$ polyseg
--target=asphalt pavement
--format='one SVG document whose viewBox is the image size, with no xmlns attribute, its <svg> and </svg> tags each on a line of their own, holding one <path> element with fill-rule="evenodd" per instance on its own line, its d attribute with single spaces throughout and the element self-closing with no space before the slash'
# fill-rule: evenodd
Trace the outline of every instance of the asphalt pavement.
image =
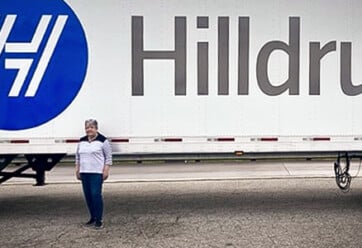
<svg viewBox="0 0 362 248">
<path fill-rule="evenodd" d="M 31 179 L 13 179 L 0 186 L 0 247 L 74 248 L 93 247 L 156 248 L 183 247 L 207 248 L 238 247 L 242 248 L 269 247 L 325 248 L 336 247 L 362 247 L 362 177 L 353 178 L 350 192 L 344 194 L 337 188 L 333 175 L 333 163 L 326 161 L 310 162 L 257 162 L 239 163 L 177 163 L 125 164 L 112 166 L 112 175 L 104 185 L 103 193 L 105 205 L 104 220 L 105 228 L 98 231 L 81 225 L 88 219 L 80 182 L 74 179 L 74 169 L 72 165 L 63 165 L 57 167 L 47 175 L 47 186 L 33 187 Z M 359 162 L 352 165 L 351 174 L 357 173 Z"/>
</svg>

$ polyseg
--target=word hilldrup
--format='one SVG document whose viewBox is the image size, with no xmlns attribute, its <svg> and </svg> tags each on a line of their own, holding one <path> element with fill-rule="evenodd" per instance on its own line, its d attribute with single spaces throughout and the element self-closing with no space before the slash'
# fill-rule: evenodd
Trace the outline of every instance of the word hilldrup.
<svg viewBox="0 0 362 248">
<path fill-rule="evenodd" d="M 278 40 L 269 41 L 258 51 L 256 70 L 257 80 L 259 87 L 266 95 L 273 96 L 279 95 L 286 91 L 291 95 L 299 95 L 300 67 L 300 17 L 289 17 L 289 43 Z M 187 51 L 186 34 L 186 17 L 175 17 L 175 35 L 175 50 L 144 50 L 143 23 L 143 16 L 132 16 L 132 96 L 140 96 L 144 95 L 144 71 L 143 60 L 174 60 L 175 64 L 175 95 L 186 95 L 186 55 Z M 249 89 L 250 17 L 238 17 L 238 95 L 249 95 Z M 229 17 L 218 17 L 218 95 L 229 95 Z M 309 95 L 320 95 L 320 83 L 321 61 L 323 57 L 329 53 L 336 51 L 336 47 L 337 41 L 331 41 L 321 46 L 321 42 L 309 42 L 310 51 L 309 64 Z M 352 42 L 341 42 L 340 60 L 340 82 L 341 88 L 344 94 L 350 96 L 358 95 L 362 93 L 362 85 L 355 86 L 351 80 L 351 58 Z M 289 56 L 288 75 L 288 79 L 282 84 L 278 86 L 272 85 L 268 76 L 268 61 L 271 53 L 276 50 L 282 50 Z M 197 42 L 197 73 L 198 95 L 208 95 L 208 75 L 209 69 L 208 46 L 208 42 Z M 197 29 L 205 29 L 209 28 L 209 18 L 205 16 L 201 17 L 197 17 Z"/>
</svg>

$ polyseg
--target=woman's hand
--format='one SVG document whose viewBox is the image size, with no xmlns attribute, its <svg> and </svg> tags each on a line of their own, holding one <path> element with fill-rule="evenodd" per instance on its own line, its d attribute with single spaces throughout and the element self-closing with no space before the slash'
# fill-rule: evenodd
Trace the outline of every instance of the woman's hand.
<svg viewBox="0 0 362 248">
<path fill-rule="evenodd" d="M 78 167 L 80 167 L 77 163 L 76 167 L 75 171 L 76 169 L 75 175 L 76 173 L 76 178 L 79 180 L 81 180 L 80 173 L 80 168 Z"/>
<path fill-rule="evenodd" d="M 80 173 L 79 171 L 76 171 L 76 178 L 79 180 L 81 180 Z"/>
<path fill-rule="evenodd" d="M 109 176 L 109 165 L 105 165 L 103 171 L 103 181 L 107 180 Z"/>
</svg>

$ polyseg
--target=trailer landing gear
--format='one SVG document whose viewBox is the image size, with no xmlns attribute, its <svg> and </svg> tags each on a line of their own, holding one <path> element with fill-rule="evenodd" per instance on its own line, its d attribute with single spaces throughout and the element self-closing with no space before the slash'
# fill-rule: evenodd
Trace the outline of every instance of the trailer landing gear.
<svg viewBox="0 0 362 248">
<path fill-rule="evenodd" d="M 342 154 L 338 154 L 338 156 L 337 160 L 334 164 L 335 177 L 337 185 L 342 191 L 343 192 L 349 192 L 351 183 L 351 176 L 349 173 L 350 165 L 350 161 L 351 157 L 347 154 L 349 153 L 346 153 Z"/>
<path fill-rule="evenodd" d="M 45 172 L 51 170 L 66 154 L 32 154 L 28 155 L 24 155 L 28 163 L 21 165 L 21 167 L 11 172 L 4 172 L 3 169 L 8 166 L 17 155 L 6 155 L 0 156 L 0 184 L 14 177 L 29 178 L 33 178 L 36 180 L 36 184 L 33 186 L 41 186 L 45 185 Z M 30 168 L 35 172 L 35 174 L 23 173 Z"/>
</svg>

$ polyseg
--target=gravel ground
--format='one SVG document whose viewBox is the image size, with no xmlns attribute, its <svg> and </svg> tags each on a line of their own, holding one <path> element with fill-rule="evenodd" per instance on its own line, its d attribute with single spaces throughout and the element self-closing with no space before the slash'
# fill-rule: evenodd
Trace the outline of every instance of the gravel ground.
<svg viewBox="0 0 362 248">
<path fill-rule="evenodd" d="M 82 195 L 80 184 L 50 184 L 44 187 L 33 187 L 29 185 L 0 185 L 0 239 L 1 247 L 145 247 L 310 247 L 362 247 L 362 177 L 352 180 L 352 190 L 346 194 L 339 191 L 332 177 L 324 179 L 285 179 L 167 182 L 121 183 L 105 183 L 104 188 L 105 210 L 105 229 L 99 230 L 82 227 L 81 223 L 85 222 L 88 218 Z"/>
</svg>

